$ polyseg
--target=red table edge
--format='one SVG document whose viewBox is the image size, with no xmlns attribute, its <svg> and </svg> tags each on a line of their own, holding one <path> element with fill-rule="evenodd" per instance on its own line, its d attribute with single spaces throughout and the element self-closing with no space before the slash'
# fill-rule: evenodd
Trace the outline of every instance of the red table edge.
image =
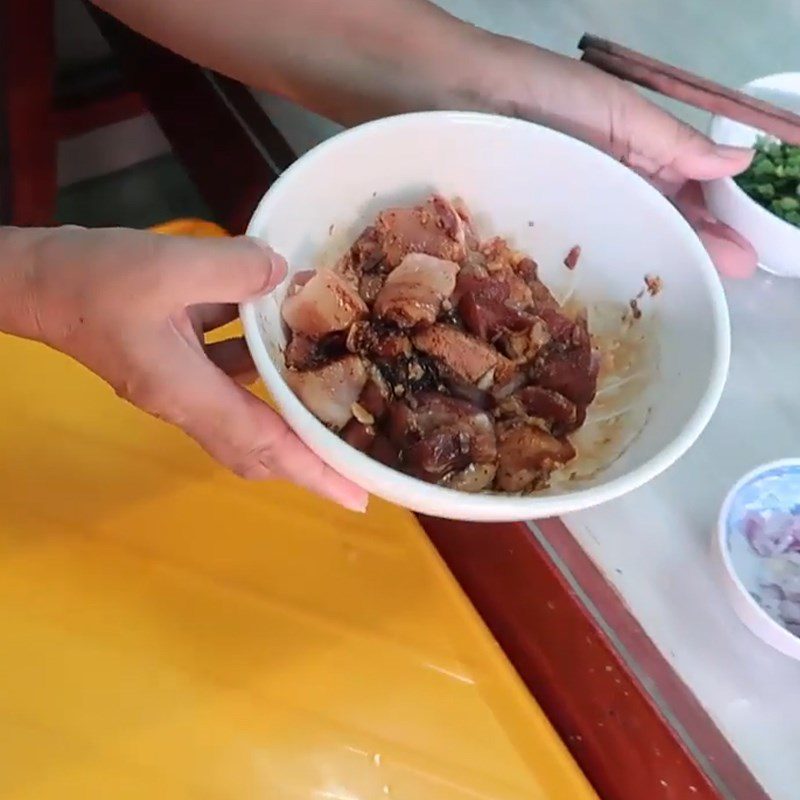
<svg viewBox="0 0 800 800">
<path fill-rule="evenodd" d="M 422 518 L 421 522 L 468 597 L 599 793 L 604 797 L 732 797 L 750 800 L 769 800 L 766 793 L 612 587 L 560 520 L 483 525 Z M 610 728 L 619 718 L 626 718 L 628 740 L 615 743 Z M 635 749 L 640 762 L 630 760 L 632 741 L 645 736 L 649 747 Z M 669 794 L 670 786 L 692 786 L 688 793 Z M 702 775 L 705 787 L 690 782 L 696 774 Z M 620 765 L 625 764 L 625 775 L 619 775 Z"/>
<path fill-rule="evenodd" d="M 653 798 L 733 798 L 767 800 L 766 794 L 561 521 L 484 525 L 420 517 L 421 522 L 441 556 L 594 787 L 604 800 L 643 800 Z M 95 19 L 217 219 L 234 233 L 242 232 L 262 193 L 294 159 L 292 150 L 246 87 L 202 69 L 142 38 L 95 9 Z"/>
<path fill-rule="evenodd" d="M 629 670 L 663 713 L 671 715 L 682 728 L 681 737 L 697 759 L 704 761 L 704 770 L 709 774 L 716 774 L 723 785 L 734 787 L 737 794 L 755 800 L 769 800 L 768 796 L 694 695 L 653 642 L 614 587 L 579 544 L 562 520 L 553 519 L 531 524 L 538 531 L 561 565 L 562 574 L 569 575 L 585 596 L 584 605 L 602 628 L 613 632 L 615 650 L 621 655 Z"/>
</svg>

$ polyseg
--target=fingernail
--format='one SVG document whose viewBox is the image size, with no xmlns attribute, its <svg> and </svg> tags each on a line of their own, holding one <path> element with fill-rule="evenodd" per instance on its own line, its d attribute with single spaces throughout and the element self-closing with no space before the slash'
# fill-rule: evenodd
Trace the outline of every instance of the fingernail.
<svg viewBox="0 0 800 800">
<path fill-rule="evenodd" d="M 755 152 L 753 148 L 732 146 L 728 145 L 722 145 L 718 144 L 715 148 L 716 153 L 721 157 L 727 160 L 740 161 L 745 157 L 748 156 L 752 158 Z"/>
<path fill-rule="evenodd" d="M 757 255 L 751 244 L 733 229 L 721 222 L 714 220 L 710 221 L 702 220 L 697 227 L 698 232 L 701 236 L 719 271 L 726 277 L 740 279 L 751 277 L 757 271 Z"/>
<path fill-rule="evenodd" d="M 274 251 L 265 240 L 258 237 L 247 237 L 270 257 L 271 269 L 270 285 L 277 285 L 285 279 L 288 271 L 288 265 L 285 259 Z"/>
<path fill-rule="evenodd" d="M 288 265 L 286 261 L 282 256 L 272 253 L 272 283 L 277 286 L 279 284 L 285 279 L 288 273 Z"/>
<path fill-rule="evenodd" d="M 361 501 L 348 501 L 343 505 L 346 509 L 356 513 L 365 514 L 368 508 L 368 498 L 366 498 Z"/>
<path fill-rule="evenodd" d="M 726 236 L 730 228 L 713 217 L 709 217 L 699 220 L 698 227 L 705 233 L 722 238 Z"/>
<path fill-rule="evenodd" d="M 367 510 L 369 499 L 369 495 L 365 494 L 359 497 L 345 496 L 342 494 L 336 493 L 339 495 L 331 498 L 336 502 L 347 510 L 357 513 L 365 514 Z"/>
<path fill-rule="evenodd" d="M 247 236 L 246 238 L 250 241 L 258 246 L 266 252 L 272 256 L 273 251 L 266 241 L 256 236 Z"/>
</svg>

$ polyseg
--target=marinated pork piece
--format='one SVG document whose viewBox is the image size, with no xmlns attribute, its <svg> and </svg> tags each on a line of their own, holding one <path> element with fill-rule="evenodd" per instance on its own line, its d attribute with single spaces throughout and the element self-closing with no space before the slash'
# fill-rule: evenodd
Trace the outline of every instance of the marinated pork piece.
<svg viewBox="0 0 800 800">
<path fill-rule="evenodd" d="M 361 359 L 355 355 L 349 355 L 319 368 L 307 371 L 286 370 L 287 383 L 308 409 L 323 422 L 337 430 L 343 428 L 353 415 L 352 407 L 358 400 L 367 381 L 367 370 Z"/>
<path fill-rule="evenodd" d="M 411 342 L 406 333 L 381 323 L 363 320 L 353 324 L 347 336 L 347 349 L 351 352 L 356 353 L 379 360 L 393 360 L 403 357 L 410 357 L 412 353 L 412 347 Z"/>
<path fill-rule="evenodd" d="M 378 433 L 367 451 L 368 454 L 377 461 L 393 469 L 402 470 L 403 466 L 400 459 L 400 451 L 390 441 L 385 435 Z"/>
<path fill-rule="evenodd" d="M 448 425 L 461 427 L 465 430 L 470 441 L 470 451 L 472 459 L 475 463 L 492 463 L 496 456 L 496 445 L 494 428 L 491 418 L 486 413 L 466 402 L 437 393 L 430 392 L 418 395 L 411 399 L 414 404 L 413 414 L 416 427 L 423 435 Z"/>
<path fill-rule="evenodd" d="M 535 261 L 526 257 L 517 263 L 515 267 L 515 271 L 518 276 L 525 280 L 531 292 L 532 304 L 537 313 L 545 309 L 558 309 L 559 305 L 548 288 L 541 281 L 538 277 L 538 266 Z"/>
<path fill-rule="evenodd" d="M 494 480 L 497 470 L 496 464 L 471 464 L 465 469 L 447 476 L 442 480 L 442 484 L 449 488 L 470 493 L 477 493 L 490 488 Z"/>
<path fill-rule="evenodd" d="M 477 251 L 480 246 L 480 240 L 477 234 L 472 216 L 464 201 L 460 198 L 454 198 L 452 202 L 452 206 L 464 224 L 465 244 L 468 251 Z"/>
<path fill-rule="evenodd" d="M 518 393 L 519 399 L 526 413 L 532 417 L 545 420 L 554 434 L 561 435 L 556 431 L 571 432 L 574 428 L 578 419 L 578 410 L 575 404 L 563 396 L 554 391 L 537 386 L 527 386 Z"/>
<path fill-rule="evenodd" d="M 450 396 L 467 402 L 479 409 L 486 411 L 492 411 L 496 405 L 496 400 L 492 392 L 457 376 L 439 364 L 439 375 L 442 385 Z M 486 375 L 486 384 L 494 377 L 491 370 Z"/>
<path fill-rule="evenodd" d="M 388 390 L 373 369 L 370 374 L 357 400 L 351 407 L 353 416 L 341 431 L 341 437 L 354 448 L 366 452 L 375 446 L 378 435 L 378 426 L 389 411 Z"/>
<path fill-rule="evenodd" d="M 576 245 L 571 248 L 564 259 L 564 264 L 568 269 L 573 270 L 576 268 L 581 254 L 581 247 Z"/>
<path fill-rule="evenodd" d="M 456 263 L 420 253 L 412 253 L 405 256 L 400 265 L 388 275 L 374 303 L 374 312 L 378 317 L 394 323 L 403 328 L 410 328 L 420 324 L 430 325 L 435 322 L 440 312 L 443 301 L 451 296 L 454 290 L 459 267 Z"/>
<path fill-rule="evenodd" d="M 576 404 L 586 406 L 593 401 L 596 392 L 599 364 L 593 354 L 591 339 L 585 320 L 571 322 L 562 317 L 558 319 L 554 318 L 550 328 L 553 339 L 538 353 L 531 373 L 536 384 L 559 393 Z"/>
<path fill-rule="evenodd" d="M 466 256 L 466 235 L 464 222 L 450 203 L 443 198 L 435 196 L 423 205 L 411 208 L 394 208 L 381 213 L 375 226 L 379 245 L 390 268 L 396 268 L 408 253 L 422 253 L 458 263 Z"/>
<path fill-rule="evenodd" d="M 500 403 L 506 399 L 529 382 L 528 372 L 525 365 L 518 369 L 510 362 L 512 368 L 497 370 L 495 372 L 495 383 L 491 390 L 491 393 L 495 403 Z"/>
<path fill-rule="evenodd" d="M 434 360 L 419 352 L 413 351 L 410 357 L 403 357 L 393 360 L 378 360 L 375 364 L 384 380 L 391 389 L 393 396 L 398 397 L 407 397 L 415 393 L 424 391 L 435 390 L 442 386 L 442 377 L 440 367 Z"/>
<path fill-rule="evenodd" d="M 575 450 L 566 439 L 557 439 L 534 423 L 526 421 L 498 425 L 497 437 L 498 455 L 498 467 L 496 477 L 496 485 L 499 490 L 512 493 L 527 491 L 545 482 L 552 472 L 575 457 Z"/>
<path fill-rule="evenodd" d="M 531 291 L 533 308 L 539 313 L 544 309 L 556 309 L 560 307 L 548 288 L 537 278 L 528 281 L 528 285 Z"/>
<path fill-rule="evenodd" d="M 312 369 L 345 355 L 347 351 L 346 344 L 346 333 L 342 331 L 336 331 L 317 341 L 299 334 L 293 335 L 285 349 L 284 355 L 286 366 L 293 369 L 303 370 Z"/>
<path fill-rule="evenodd" d="M 288 295 L 290 296 L 295 294 L 318 273 L 314 270 L 299 270 L 291 276 L 290 283 L 288 289 Z"/>
<path fill-rule="evenodd" d="M 529 284 L 515 272 L 510 270 L 506 270 L 494 276 L 508 287 L 508 303 L 512 308 L 521 309 L 530 309 L 535 307 L 534 296 Z"/>
<path fill-rule="evenodd" d="M 354 285 L 333 271 L 323 270 L 317 273 L 294 293 L 287 295 L 282 306 L 282 315 L 285 322 L 293 332 L 317 341 L 331 332 L 347 330 L 353 322 L 367 314 L 368 309 Z"/>
<path fill-rule="evenodd" d="M 372 305 L 380 294 L 386 280 L 386 275 L 380 272 L 363 273 L 358 279 L 359 293 L 367 305 Z"/>
<path fill-rule="evenodd" d="M 512 250 L 508 245 L 506 241 L 499 237 L 495 237 L 482 245 L 481 251 L 485 259 L 485 267 L 489 276 L 508 285 L 508 300 L 511 305 L 521 309 L 530 308 L 533 303 L 533 296 L 527 277 L 528 273 L 521 274 L 518 267 L 526 260 L 523 254 Z"/>
<path fill-rule="evenodd" d="M 424 480 L 437 481 L 446 476 L 463 470 L 474 464 L 494 464 L 497 452 L 493 421 L 489 415 L 467 402 L 429 391 L 409 398 L 409 403 L 398 401 L 390 407 L 389 438 L 401 453 L 401 460 L 409 471 Z"/>
<path fill-rule="evenodd" d="M 442 362 L 457 376 L 472 383 L 476 383 L 499 363 L 501 357 L 493 347 L 449 325 L 436 324 L 415 333 L 412 337 L 412 343 L 418 350 Z"/>
<path fill-rule="evenodd" d="M 480 251 L 486 259 L 486 268 L 491 273 L 502 272 L 506 270 L 514 270 L 515 266 L 524 258 L 524 255 L 511 249 L 506 240 L 499 236 L 495 236 L 487 240 L 481 244 Z"/>
<path fill-rule="evenodd" d="M 291 333 L 285 352 L 288 383 L 312 412 L 350 444 L 381 463 L 424 480 L 462 491 L 530 492 L 547 485 L 550 475 L 577 455 L 567 436 L 582 426 L 596 390 L 598 363 L 585 317 L 575 319 L 563 310 L 539 278 L 536 262 L 498 237 L 481 242 L 464 204 L 436 196 L 413 208 L 394 208 L 380 214 L 374 226 L 367 228 L 330 271 L 296 274 L 282 311 Z"/>
<path fill-rule="evenodd" d="M 377 229 L 373 226 L 368 226 L 359 236 L 347 252 L 339 259 L 334 267 L 334 271 L 342 276 L 353 284 L 358 285 L 362 276 L 380 273 L 384 258 L 378 238 Z"/>
<path fill-rule="evenodd" d="M 388 410 L 388 404 L 389 398 L 388 387 L 382 384 L 378 375 L 371 376 L 365 385 L 359 398 L 358 403 L 375 421 L 379 421 L 384 417 Z"/>
<path fill-rule="evenodd" d="M 484 278 L 469 277 L 459 281 L 459 294 L 458 309 L 465 327 L 472 333 L 487 342 L 494 342 L 506 332 L 518 332 L 531 328 L 535 318 L 521 310 L 511 301 L 509 284 L 505 281 L 488 277 Z"/>
<path fill-rule="evenodd" d="M 526 386 L 513 394 L 500 405 L 498 416 L 515 419 L 527 416 L 540 422 L 552 433 L 557 436 L 562 436 L 573 431 L 578 427 L 580 416 L 578 406 L 563 396 L 554 391 L 537 386 Z"/>
<path fill-rule="evenodd" d="M 363 452 L 367 451 L 373 444 L 377 434 L 374 425 L 365 424 L 353 417 L 350 420 L 341 431 L 341 438 L 351 446 Z"/>
<path fill-rule="evenodd" d="M 485 279 L 490 276 L 486 267 L 486 258 L 480 251 L 474 250 L 468 250 L 464 259 L 460 264 L 460 269 L 455 290 L 451 299 L 454 304 L 458 303 L 462 294 L 465 289 L 469 288 L 469 279 Z M 467 284 L 463 283 L 467 280 Z"/>
<path fill-rule="evenodd" d="M 529 327 L 519 330 L 510 329 L 500 335 L 496 343 L 499 350 L 514 363 L 522 364 L 531 362 L 551 339 L 550 330 L 542 318 L 534 318 Z"/>
<path fill-rule="evenodd" d="M 317 347 L 318 343 L 313 340 L 301 335 L 293 335 L 287 345 L 284 351 L 284 357 L 287 368 L 298 370 L 312 369 L 320 363 L 319 353 Z"/>
<path fill-rule="evenodd" d="M 387 275 L 390 270 L 378 240 L 377 230 L 373 225 L 365 229 L 347 253 L 336 264 L 334 271 L 346 278 L 350 283 L 358 287 L 359 294 L 368 306 L 372 304 L 382 288 Z"/>
</svg>

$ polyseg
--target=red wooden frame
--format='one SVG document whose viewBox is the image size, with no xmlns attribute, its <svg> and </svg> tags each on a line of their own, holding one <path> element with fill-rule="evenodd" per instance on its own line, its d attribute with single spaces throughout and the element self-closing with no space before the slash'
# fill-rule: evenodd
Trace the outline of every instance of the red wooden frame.
<svg viewBox="0 0 800 800">
<path fill-rule="evenodd" d="M 53 24 L 53 0 L 0 0 L 0 143 L 0 168 L 2 175 L 0 186 L 0 224 L 33 225 L 49 224 L 55 209 L 56 189 L 56 147 L 52 116 L 53 82 L 55 63 L 55 48 Z"/>
<path fill-rule="evenodd" d="M 65 139 L 81 135 L 98 128 L 124 121 L 146 113 L 147 109 L 144 100 L 139 92 L 118 84 L 98 93 L 55 100 L 53 125 L 55 126 L 54 135 L 56 139 Z"/>
<path fill-rule="evenodd" d="M 54 0 L 0 0 L 0 224 L 29 225 L 44 225 L 52 223 L 57 191 L 57 144 L 60 139 L 71 137 L 142 114 L 146 110 L 141 95 L 120 83 L 111 84 L 100 90 L 64 97 L 55 96 L 54 84 L 57 70 L 54 28 Z"/>
</svg>

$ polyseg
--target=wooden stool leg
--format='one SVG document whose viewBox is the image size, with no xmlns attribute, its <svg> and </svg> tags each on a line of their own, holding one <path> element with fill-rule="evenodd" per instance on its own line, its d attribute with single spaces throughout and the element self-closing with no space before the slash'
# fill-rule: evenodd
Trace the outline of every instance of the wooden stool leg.
<svg viewBox="0 0 800 800">
<path fill-rule="evenodd" d="M 57 189 L 56 136 L 53 121 L 53 84 L 55 68 L 54 19 L 53 0 L 0 0 L 0 224 L 27 225 L 45 225 L 53 222 Z"/>
</svg>

